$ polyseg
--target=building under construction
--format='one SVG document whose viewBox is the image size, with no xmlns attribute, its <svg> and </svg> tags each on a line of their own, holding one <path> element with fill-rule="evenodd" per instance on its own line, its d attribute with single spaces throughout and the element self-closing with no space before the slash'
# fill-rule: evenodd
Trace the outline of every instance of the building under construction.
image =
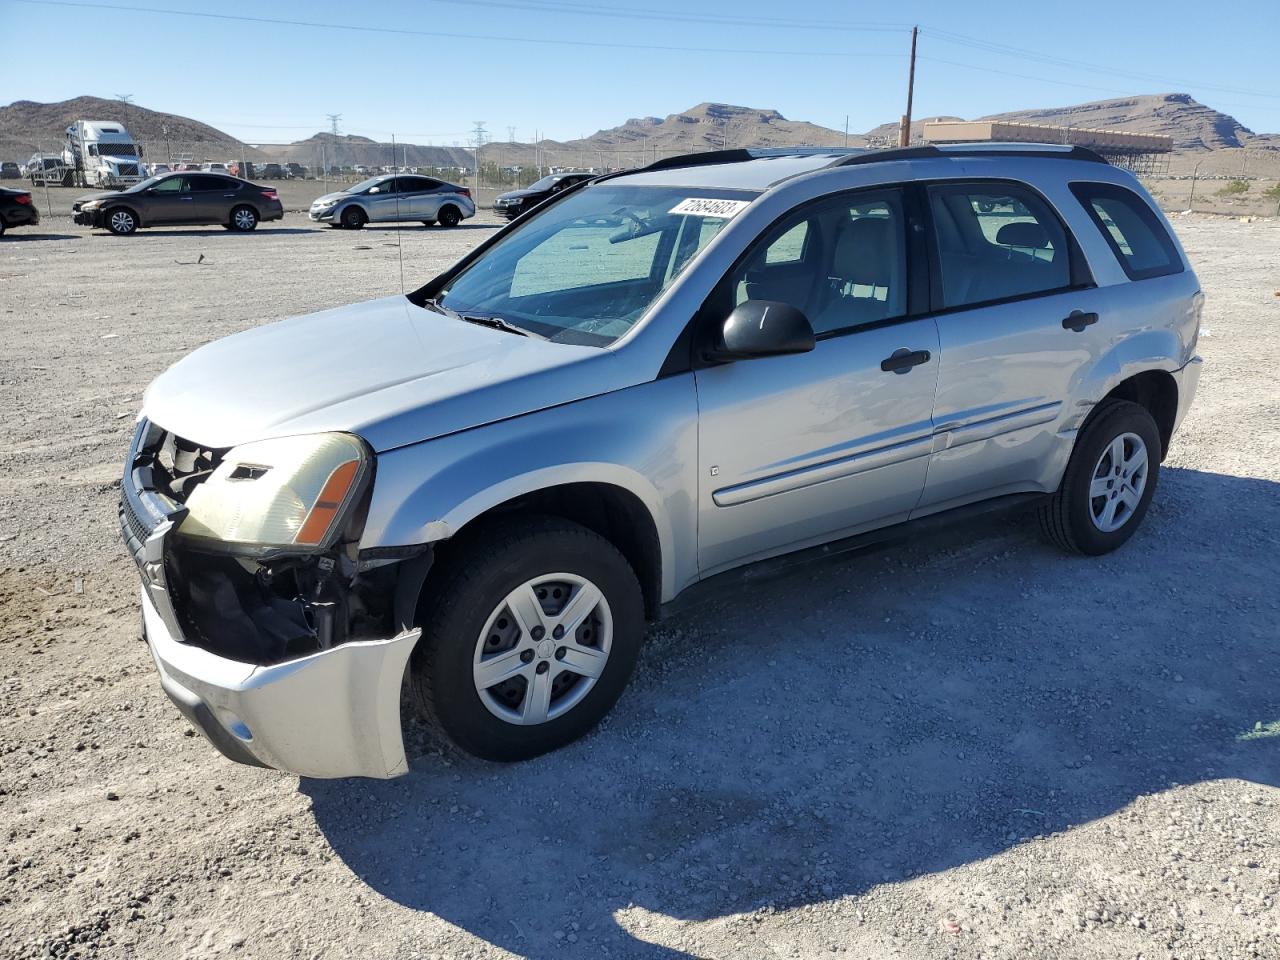
<svg viewBox="0 0 1280 960">
<path fill-rule="evenodd" d="M 931 143 L 1016 142 L 1057 143 L 1082 146 L 1095 151 L 1114 165 L 1127 169 L 1141 177 L 1161 176 L 1166 173 L 1173 142 L 1170 136 L 1131 133 L 1124 131 L 1061 126 L 1008 121 L 979 120 L 975 121 L 933 121 L 923 123 L 922 136 L 925 141 Z"/>
</svg>

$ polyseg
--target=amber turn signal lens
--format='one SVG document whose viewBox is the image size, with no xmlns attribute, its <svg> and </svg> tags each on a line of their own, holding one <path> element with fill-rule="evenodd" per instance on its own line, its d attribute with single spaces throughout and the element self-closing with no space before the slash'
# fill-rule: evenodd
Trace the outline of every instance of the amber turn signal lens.
<svg viewBox="0 0 1280 960">
<path fill-rule="evenodd" d="M 360 462 L 353 460 L 341 464 L 331 472 L 318 498 L 295 537 L 294 542 L 301 545 L 316 545 L 323 542 L 356 478 Z"/>
</svg>

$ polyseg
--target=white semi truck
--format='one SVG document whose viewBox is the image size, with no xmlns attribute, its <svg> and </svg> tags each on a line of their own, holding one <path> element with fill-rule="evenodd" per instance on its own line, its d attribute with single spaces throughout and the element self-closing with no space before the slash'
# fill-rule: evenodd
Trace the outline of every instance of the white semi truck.
<svg viewBox="0 0 1280 960">
<path fill-rule="evenodd" d="M 96 121 L 78 120 L 66 128 L 66 145 L 63 152 L 65 166 L 64 185 L 110 188 L 122 188 L 139 182 L 146 177 L 141 162 L 142 152 L 122 123 L 111 121 Z"/>
</svg>

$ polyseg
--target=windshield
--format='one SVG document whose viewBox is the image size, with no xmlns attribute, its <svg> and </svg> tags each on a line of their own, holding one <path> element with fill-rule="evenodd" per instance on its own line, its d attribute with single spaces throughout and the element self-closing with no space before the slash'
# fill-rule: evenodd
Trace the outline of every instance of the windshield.
<svg viewBox="0 0 1280 960">
<path fill-rule="evenodd" d="M 378 176 L 366 180 L 347 188 L 346 193 L 362 193 L 384 181 L 388 177 L 384 176 Z"/>
<path fill-rule="evenodd" d="M 434 303 L 461 316 L 495 317 L 556 342 L 604 346 L 626 334 L 648 307 L 739 210 L 754 198 L 755 193 L 690 187 L 639 187 L 607 183 L 583 189 L 553 204 L 510 233 L 441 289 Z"/>
<path fill-rule="evenodd" d="M 169 172 L 162 173 L 164 174 L 154 175 L 144 180 L 121 192 L 138 192 L 149 188 L 169 177 Z"/>
<path fill-rule="evenodd" d="M 526 189 L 534 191 L 548 190 L 563 178 L 558 175 L 544 177 L 534 182 Z"/>
</svg>

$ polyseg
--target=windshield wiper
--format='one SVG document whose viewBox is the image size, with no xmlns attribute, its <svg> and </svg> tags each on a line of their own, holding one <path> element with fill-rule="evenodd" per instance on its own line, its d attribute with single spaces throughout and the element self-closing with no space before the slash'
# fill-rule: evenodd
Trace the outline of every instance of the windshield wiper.
<svg viewBox="0 0 1280 960">
<path fill-rule="evenodd" d="M 461 314 L 459 318 L 467 322 L 508 332 L 513 334 L 545 340 L 547 338 L 528 329 L 515 324 L 500 317 L 479 315 Z"/>
<path fill-rule="evenodd" d="M 549 338 L 498 316 L 471 314 L 463 314 L 441 303 L 438 298 L 429 298 L 423 301 L 424 306 L 435 311 L 452 318 L 518 335 L 544 340 Z"/>
</svg>

